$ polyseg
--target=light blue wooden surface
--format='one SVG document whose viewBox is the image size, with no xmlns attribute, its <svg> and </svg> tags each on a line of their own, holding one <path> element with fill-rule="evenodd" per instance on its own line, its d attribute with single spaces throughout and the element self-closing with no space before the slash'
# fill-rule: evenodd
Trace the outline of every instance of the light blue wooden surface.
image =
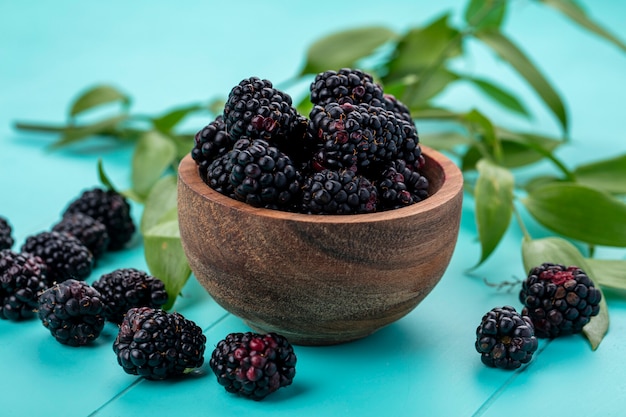
<svg viewBox="0 0 626 417">
<path fill-rule="evenodd" d="M 513 227 L 493 257 L 470 277 L 464 273 L 479 257 L 471 199 L 465 199 L 460 236 L 450 267 L 435 290 L 411 314 L 364 340 L 332 347 L 296 347 L 298 362 L 295 383 L 258 403 L 232 396 L 220 388 L 207 365 L 183 380 L 156 382 L 147 381 L 125 374 L 116 362 L 111 346 L 117 329 L 109 323 L 95 345 L 78 349 L 59 345 L 37 320 L 17 323 L 0 321 L 0 414 L 4 416 L 256 415 L 348 416 L 409 415 L 447 416 L 548 415 L 623 415 L 626 411 L 626 300 L 623 294 L 606 291 L 611 317 L 610 333 L 595 353 L 581 335 L 541 343 L 532 363 L 516 373 L 485 368 L 473 348 L 475 329 L 484 313 L 493 307 L 508 304 L 518 307 L 517 295 L 486 287 L 481 278 L 496 282 L 524 276 L 520 254 L 520 232 Z M 112 148 L 102 140 L 49 153 L 45 147 L 54 137 L 14 131 L 15 120 L 63 121 L 69 100 L 81 89 L 98 82 L 114 83 L 134 97 L 134 112 L 158 113 L 172 106 L 223 96 L 241 79 L 254 74 L 280 83 L 298 72 L 307 46 L 320 36 L 334 30 L 366 24 L 382 24 L 398 30 L 424 22 L 449 9 L 459 19 L 462 1 L 422 2 L 286 2 L 208 2 L 180 1 L 45 2 L 41 1 L 0 2 L 0 214 L 12 220 L 17 248 L 26 236 L 50 228 L 70 199 L 97 183 L 96 161 L 101 156 L 113 181 L 122 188 L 128 185 L 131 148 Z M 580 31 L 552 11 L 529 1 L 514 1 L 505 29 L 537 62 L 569 103 L 573 142 L 559 153 L 570 165 L 626 151 L 626 59 L 612 47 Z M 208 351 L 229 332 L 247 329 L 243 323 L 217 306 L 192 276 L 174 308 L 196 322 L 206 331 Z M 494 78 L 522 91 L 535 116 L 534 128 L 553 134 L 558 128 L 531 92 L 509 70 L 477 45 L 469 45 L 473 55 L 464 70 L 492 74 Z M 591 14 L 626 40 L 626 1 L 584 2 Z M 498 111 L 468 87 L 459 87 L 445 93 L 443 100 L 460 108 L 480 107 L 508 125 L 523 124 Z M 147 268 L 139 241 L 133 248 L 104 257 L 88 281 L 119 267 Z M 599 249 L 599 256 L 625 257 L 624 250 Z M 141 207 L 134 206 L 133 216 L 139 220 Z"/>
</svg>

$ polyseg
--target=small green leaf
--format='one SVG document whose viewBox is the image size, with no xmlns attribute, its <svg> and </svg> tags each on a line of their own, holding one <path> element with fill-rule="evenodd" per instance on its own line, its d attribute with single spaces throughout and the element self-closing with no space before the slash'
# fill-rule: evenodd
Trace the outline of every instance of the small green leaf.
<svg viewBox="0 0 626 417">
<path fill-rule="evenodd" d="M 586 262 L 592 270 L 594 274 L 595 281 L 602 286 L 622 290 L 626 290 L 626 260 L 601 259 L 587 258 Z"/>
<path fill-rule="evenodd" d="M 507 1 L 501 0 L 471 0 L 467 5 L 464 15 L 464 19 L 469 25 L 475 29 L 493 28 L 498 29 L 502 24 L 506 11 Z"/>
<path fill-rule="evenodd" d="M 559 95 L 535 65 L 530 60 L 513 42 L 500 32 L 492 29 L 479 31 L 474 35 L 492 49 L 500 58 L 507 62 L 525 79 L 556 117 L 560 123 L 565 135 L 569 130 L 568 118 L 565 106 Z"/>
<path fill-rule="evenodd" d="M 526 133 L 516 133 L 500 128 L 496 128 L 496 132 L 502 144 L 503 152 L 503 156 L 502 165 L 511 168 L 525 166 L 539 161 L 550 156 L 554 150 L 564 143 L 563 141 L 546 136 Z"/>
<path fill-rule="evenodd" d="M 177 207 L 177 178 L 173 175 L 167 175 L 160 178 L 151 189 L 145 201 L 144 208 L 140 224 L 140 229 L 141 233 L 145 233 L 157 224 L 161 222 L 163 218 L 168 212 Z"/>
<path fill-rule="evenodd" d="M 514 112 L 523 116 L 529 117 L 530 115 L 522 103 L 512 94 L 501 87 L 488 80 L 465 76 L 462 78 L 471 83 L 487 96 L 506 108 Z"/>
<path fill-rule="evenodd" d="M 509 226 L 513 211 L 513 193 L 514 179 L 511 172 L 484 159 L 478 162 L 477 167 L 479 174 L 474 191 L 476 218 L 479 238 L 482 250 L 481 256 L 477 266 L 486 260 L 495 249 Z"/>
<path fill-rule="evenodd" d="M 96 135 L 110 135 L 119 130 L 121 124 L 129 118 L 125 115 L 119 115 L 101 120 L 92 124 L 79 126 L 69 126 L 64 129 L 62 135 L 58 141 L 54 142 L 51 146 L 53 149 L 58 148 L 72 144 Z"/>
<path fill-rule="evenodd" d="M 167 134 L 186 117 L 193 113 L 208 110 L 205 106 L 198 104 L 189 105 L 175 108 L 157 117 L 152 120 L 154 128 L 163 133 Z"/>
<path fill-rule="evenodd" d="M 193 148 L 194 144 L 194 140 L 195 134 L 177 134 L 170 133 L 168 136 L 176 146 L 177 151 L 176 152 L 178 162 L 185 156 L 190 153 Z"/>
<path fill-rule="evenodd" d="M 132 186 L 134 191 L 141 196 L 146 196 L 152 187 L 165 171 L 175 160 L 177 151 L 176 147 L 170 138 L 156 131 L 147 131 L 139 139 L 134 151 L 132 163 Z"/>
<path fill-rule="evenodd" d="M 584 10 L 573 0 L 540 0 L 544 3 L 552 7 L 582 27 L 612 43 L 624 52 L 626 52 L 626 44 L 606 29 L 588 17 Z"/>
<path fill-rule="evenodd" d="M 97 163 L 98 177 L 100 182 L 107 190 L 111 190 L 112 191 L 117 192 L 112 182 L 106 173 L 104 169 L 102 158 L 99 158 Z"/>
<path fill-rule="evenodd" d="M 440 150 L 452 151 L 456 149 L 457 147 L 467 145 L 471 143 L 471 139 L 462 133 L 453 131 L 445 131 L 447 132 L 428 133 L 420 134 L 420 143 L 429 147 Z"/>
<path fill-rule="evenodd" d="M 616 194 L 626 194 L 626 153 L 616 157 L 578 166 L 574 171 L 574 176 L 578 182 L 593 188 Z"/>
<path fill-rule="evenodd" d="M 307 52 L 305 67 L 301 70 L 301 75 L 310 74 L 315 74 L 329 70 L 338 70 L 345 67 L 353 67 L 358 60 L 370 55 L 380 46 L 393 39 L 396 35 L 394 32 L 384 27 L 375 26 L 371 27 L 364 27 L 342 31 L 330 35 L 320 39 L 310 46 Z"/>
<path fill-rule="evenodd" d="M 163 281 L 169 297 L 168 302 L 163 308 L 167 310 L 171 308 L 188 279 L 191 273 L 181 242 L 177 219 L 157 224 L 144 233 L 144 251 L 146 262 L 151 274 Z"/>
<path fill-rule="evenodd" d="M 585 271 L 592 280 L 597 288 L 601 291 L 596 277 L 601 273 L 588 264 L 580 252 L 570 243 L 563 239 L 552 237 L 547 238 L 530 240 L 525 238 L 522 244 L 522 256 L 525 270 L 529 271 L 533 268 L 545 262 L 556 263 L 568 266 L 577 266 Z M 589 341 L 593 350 L 597 349 L 600 343 L 608 331 L 609 325 L 608 310 L 604 294 L 600 303 L 600 311 L 598 315 L 591 318 L 590 322 L 583 328 L 583 333 Z"/>
<path fill-rule="evenodd" d="M 482 137 L 483 142 L 491 148 L 491 154 L 496 161 L 500 162 L 502 159 L 502 148 L 494 126 L 489 119 L 476 109 L 474 109 L 465 114 L 464 120 L 468 125 L 470 132 L 474 132 L 478 134 Z"/>
<path fill-rule="evenodd" d="M 87 90 L 77 97 L 72 104 L 69 113 L 70 117 L 73 117 L 81 113 L 101 105 L 116 102 L 120 102 L 125 106 L 130 105 L 130 98 L 119 90 L 114 87 L 107 85 L 98 85 Z"/>
<path fill-rule="evenodd" d="M 443 91 L 451 83 L 459 79 L 459 76 L 450 71 L 441 68 L 435 70 L 429 74 L 427 82 L 423 82 L 419 77 L 411 76 L 403 80 L 406 84 L 401 92 L 399 91 L 394 94 L 401 101 L 410 108 L 424 106 L 428 103 L 428 101 Z"/>
<path fill-rule="evenodd" d="M 463 114 L 457 113 L 447 109 L 431 106 L 422 107 L 410 107 L 411 114 L 414 119 L 422 119 L 426 120 L 428 119 L 441 120 L 459 120 L 463 118 Z"/>
<path fill-rule="evenodd" d="M 533 217 L 546 227 L 564 236 L 595 245 L 626 247 L 626 204 L 607 193 L 579 184 L 563 182 L 561 183 L 551 183 L 533 189 L 523 201 L 525 206 Z"/>
</svg>

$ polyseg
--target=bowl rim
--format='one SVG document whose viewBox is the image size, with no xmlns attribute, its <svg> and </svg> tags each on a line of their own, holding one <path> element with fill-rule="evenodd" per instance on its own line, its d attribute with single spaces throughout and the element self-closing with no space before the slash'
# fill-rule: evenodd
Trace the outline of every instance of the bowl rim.
<svg viewBox="0 0 626 417">
<path fill-rule="evenodd" d="M 423 155 L 439 166 L 443 175 L 441 187 L 433 194 L 422 201 L 406 207 L 372 213 L 343 215 L 312 214 L 298 213 L 255 207 L 222 194 L 208 186 L 201 178 L 198 172 L 196 164 L 189 152 L 181 161 L 178 168 L 178 179 L 194 192 L 204 199 L 212 202 L 249 215 L 264 217 L 270 219 L 309 223 L 343 224 L 348 223 L 369 223 L 414 216 L 434 210 L 453 200 L 462 191 L 463 183 L 463 177 L 459 168 L 447 157 L 441 153 L 429 147 L 421 145 Z"/>
</svg>

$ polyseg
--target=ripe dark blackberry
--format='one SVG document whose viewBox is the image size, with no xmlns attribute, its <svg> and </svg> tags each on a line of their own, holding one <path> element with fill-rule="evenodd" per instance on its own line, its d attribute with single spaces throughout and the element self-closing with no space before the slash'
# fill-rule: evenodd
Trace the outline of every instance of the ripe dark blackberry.
<svg viewBox="0 0 626 417">
<path fill-rule="evenodd" d="M 43 324 L 59 343 L 72 346 L 83 346 L 98 338 L 104 326 L 103 306 L 99 292 L 85 282 L 72 279 L 68 279 L 49 288 L 38 297 L 38 314 Z"/>
<path fill-rule="evenodd" d="M 260 139 L 253 140 L 248 143 L 248 139 L 242 139 L 243 143 L 236 143 L 234 151 L 230 153 L 233 166 L 230 177 L 230 181 L 234 188 L 234 193 L 237 199 L 257 207 L 261 207 L 285 210 L 291 210 L 293 205 L 298 201 L 301 183 L 301 177 L 292 160 L 267 141 Z"/>
<path fill-rule="evenodd" d="M 135 232 L 136 228 L 131 217 L 131 208 L 125 197 L 113 190 L 106 190 L 98 187 L 85 191 L 68 205 L 63 215 L 79 212 L 92 217 L 105 225 L 110 239 L 107 249 L 112 251 L 122 249 L 128 243 Z"/>
<path fill-rule="evenodd" d="M 381 105 L 384 101 L 382 88 L 373 81 L 373 76 L 358 69 L 343 68 L 338 71 L 330 70 L 318 74 L 310 86 L 310 99 L 313 104 L 323 106 L 332 102 L 356 104 L 364 103 L 371 104 L 375 103 Z"/>
<path fill-rule="evenodd" d="M 317 165 L 322 168 L 333 169 L 343 168 L 348 169 L 356 169 L 367 168 L 372 164 L 384 163 L 397 159 L 401 149 L 404 145 L 406 134 L 405 126 L 407 122 L 397 119 L 393 113 L 383 108 L 364 104 L 353 105 L 348 103 L 340 104 L 334 102 L 323 106 L 315 106 L 311 111 L 309 117 L 309 132 L 317 147 L 314 158 Z"/>
<path fill-rule="evenodd" d="M 0 216 L 0 250 L 5 249 L 11 249 L 14 243 L 14 240 L 12 236 L 12 228 L 10 224 L 6 218 Z"/>
<path fill-rule="evenodd" d="M 429 182 L 427 178 L 415 170 L 411 169 L 404 160 L 397 160 L 390 163 L 383 171 L 379 180 L 375 182 L 378 192 L 381 210 L 395 209 L 407 206 L 421 201 L 428 197 L 428 192 Z"/>
<path fill-rule="evenodd" d="M 199 173 L 202 179 L 206 182 L 207 176 L 207 170 L 212 162 L 228 152 L 234 143 L 226 130 L 226 125 L 223 120 L 222 116 L 218 116 L 216 119 L 208 124 L 195 134 L 194 145 L 191 151 L 191 156 L 198 166 Z"/>
<path fill-rule="evenodd" d="M 38 304 L 38 294 L 47 288 L 46 281 L 47 267 L 39 257 L 26 253 L 16 253 L 9 249 L 0 250 L 0 318 L 16 321 L 33 317 Z"/>
<path fill-rule="evenodd" d="M 21 252 L 27 252 L 40 257 L 48 268 L 47 281 L 48 286 L 70 279 L 84 280 L 91 274 L 94 262 L 93 256 L 87 247 L 77 238 L 65 232 L 46 231 L 27 237 L 21 248 Z"/>
<path fill-rule="evenodd" d="M 397 117 L 413 124 L 413 119 L 410 112 L 409 108 L 405 104 L 399 100 L 392 94 L 385 93 L 383 96 L 384 107 L 388 110 L 393 112 Z"/>
<path fill-rule="evenodd" d="M 530 361 L 538 346 L 537 340 L 534 334 L 533 324 L 528 317 L 520 315 L 513 307 L 506 306 L 499 308 L 494 308 L 484 315 L 476 331 L 475 349 L 481 356 L 482 362 L 488 366 L 504 369 L 515 369 Z"/>
<path fill-rule="evenodd" d="M 113 345 L 113 349 L 117 357 L 118 364 L 129 374 L 142 376 L 148 379 L 161 380 L 183 374 L 188 370 L 199 367 L 203 364 L 206 338 L 198 326 L 178 313 L 168 313 L 164 310 L 147 307 L 139 307 L 128 310 L 120 326 L 119 331 Z"/>
<path fill-rule="evenodd" d="M 99 259 L 105 252 L 110 240 L 106 227 L 104 224 L 83 213 L 76 212 L 68 214 L 62 218 L 59 222 L 52 227 L 52 231 L 69 233 L 77 238 L 90 250 L 93 255 L 95 260 Z"/>
<path fill-rule="evenodd" d="M 224 107 L 223 118 L 233 142 L 244 136 L 270 140 L 276 136 L 289 137 L 297 118 L 297 111 L 292 105 L 292 100 L 289 95 L 273 87 L 270 81 L 256 77 L 251 77 L 243 80 L 231 90 Z"/>
<path fill-rule="evenodd" d="M 274 333 L 263 335 L 250 332 L 244 333 L 231 333 L 218 343 L 211 356 L 209 364 L 216 376 L 219 384 L 225 387 L 226 391 L 259 401 L 282 387 L 290 386 L 295 376 L 295 368 L 297 359 L 292 346 L 285 337 Z"/>
<path fill-rule="evenodd" d="M 356 214 L 371 213 L 377 211 L 377 201 L 378 197 L 376 187 L 366 178 L 350 170 L 334 171 L 330 169 L 314 173 L 305 179 L 302 190 L 302 212 L 310 214 Z"/>
<path fill-rule="evenodd" d="M 132 268 L 121 268 L 103 275 L 91 285 L 100 292 L 102 301 L 104 305 L 103 313 L 106 319 L 117 324 L 121 324 L 125 314 L 130 308 L 137 307 L 147 307 L 158 308 L 167 303 L 168 297 L 164 283 L 160 280 L 143 271 Z"/>
<path fill-rule="evenodd" d="M 601 293 L 583 270 L 575 266 L 567 267 L 563 265 L 550 263 L 544 263 L 531 269 L 527 277 L 523 282 L 519 297 L 524 306 L 522 313 L 530 318 L 535 326 L 536 336 L 543 338 L 551 338 L 581 332 L 582 328 L 588 323 L 591 317 L 599 313 L 599 304 L 601 300 Z"/>
</svg>

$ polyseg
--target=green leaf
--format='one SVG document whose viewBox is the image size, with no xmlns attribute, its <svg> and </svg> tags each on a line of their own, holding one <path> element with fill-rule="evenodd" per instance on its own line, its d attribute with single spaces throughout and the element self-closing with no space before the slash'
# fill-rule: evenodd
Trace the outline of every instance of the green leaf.
<svg viewBox="0 0 626 417">
<path fill-rule="evenodd" d="M 107 190 L 111 190 L 112 191 L 117 192 L 112 182 L 106 173 L 104 169 L 104 164 L 103 166 L 102 158 L 99 158 L 97 163 L 98 177 L 100 182 Z"/>
<path fill-rule="evenodd" d="M 523 116 L 530 117 L 529 113 L 522 103 L 512 94 L 507 91 L 503 88 L 491 82 L 484 79 L 474 78 L 475 77 L 462 76 L 463 79 L 471 83 L 487 96 L 506 108 L 514 112 Z"/>
<path fill-rule="evenodd" d="M 132 163 L 132 186 L 134 191 L 141 196 L 146 196 L 152 187 L 162 175 L 166 169 L 175 161 L 177 150 L 171 139 L 164 135 L 156 131 L 146 131 L 139 139 L 134 151 Z"/>
<path fill-rule="evenodd" d="M 459 76 L 450 71 L 441 68 L 435 70 L 429 74 L 428 81 L 424 82 L 419 78 L 415 76 L 406 77 L 402 82 L 405 83 L 402 89 L 398 89 L 394 95 L 399 98 L 402 102 L 410 108 L 425 106 L 428 101 L 443 91 L 451 83 L 459 79 Z M 393 91 L 393 89 L 388 90 Z"/>
<path fill-rule="evenodd" d="M 593 188 L 616 194 L 626 194 L 626 153 L 616 157 L 578 166 L 573 172 L 577 182 Z"/>
<path fill-rule="evenodd" d="M 171 133 L 167 135 L 172 141 L 175 145 L 177 150 L 176 154 L 179 161 L 185 156 L 190 153 L 193 148 L 194 144 L 194 140 L 195 134 L 173 134 Z"/>
<path fill-rule="evenodd" d="M 532 240 L 528 239 L 524 239 L 522 245 L 522 256 L 525 270 L 529 271 L 533 268 L 545 262 L 557 263 L 569 266 L 577 266 L 587 272 L 587 273 L 597 288 L 602 291 L 595 278 L 602 272 L 596 270 L 590 265 L 586 261 L 580 252 L 570 243 L 563 239 L 552 237 Z M 608 331 L 609 325 L 608 310 L 604 294 L 600 303 L 600 311 L 598 315 L 591 318 L 590 322 L 583 328 L 583 333 L 589 341 L 593 350 L 597 349 L 600 343 Z"/>
<path fill-rule="evenodd" d="M 479 174 L 474 191 L 476 217 L 476 221 L 482 252 L 477 266 L 486 260 L 495 249 L 509 226 L 513 211 L 513 193 L 514 179 L 511 172 L 484 159 L 478 162 L 477 167 Z"/>
<path fill-rule="evenodd" d="M 554 150 L 564 143 L 563 141 L 546 136 L 526 133 L 514 133 L 498 127 L 496 131 L 502 145 L 503 153 L 502 165 L 510 168 L 514 168 L 532 164 L 550 156 Z"/>
<path fill-rule="evenodd" d="M 626 204 L 607 193 L 583 185 L 572 183 L 563 182 L 548 184 L 534 188 L 522 202 L 534 218 L 546 227 L 564 236 L 594 245 L 626 247 Z"/>
<path fill-rule="evenodd" d="M 502 160 L 502 151 L 501 144 L 496 133 L 495 128 L 489 119 L 476 109 L 474 109 L 464 115 L 464 120 L 468 125 L 469 130 L 478 134 L 482 137 L 482 141 L 491 148 L 491 154 L 498 163 Z"/>
<path fill-rule="evenodd" d="M 540 0 L 545 4 L 557 10 L 577 24 L 600 37 L 612 43 L 624 52 L 626 52 L 626 44 L 599 24 L 588 17 L 584 10 L 573 0 Z"/>
<path fill-rule="evenodd" d="M 176 209 L 177 205 L 177 178 L 173 175 L 167 175 L 160 178 L 151 189 L 145 201 L 144 208 L 140 224 L 140 229 L 141 233 L 145 233 L 161 221 L 172 209 Z"/>
<path fill-rule="evenodd" d="M 396 35 L 394 32 L 384 27 L 373 26 L 371 27 L 364 27 L 347 30 L 335 33 L 320 39 L 310 46 L 307 52 L 305 65 L 301 72 L 301 75 L 310 74 L 315 74 L 329 70 L 338 70 L 345 67 L 353 67 L 356 61 L 370 55 L 380 46 L 393 39 Z"/>
<path fill-rule="evenodd" d="M 96 107 L 113 102 L 120 102 L 126 107 L 130 105 L 130 98 L 126 95 L 114 87 L 107 85 L 97 85 L 84 92 L 75 99 L 70 108 L 69 114 L 72 118 L 81 113 Z"/>
<path fill-rule="evenodd" d="M 146 262 L 151 274 L 163 281 L 169 297 L 168 302 L 163 308 L 170 309 L 173 305 L 178 295 L 188 279 L 191 273 L 181 242 L 177 219 L 157 224 L 144 233 L 144 251 Z"/>
<path fill-rule="evenodd" d="M 626 290 L 626 260 L 601 259 L 587 258 L 586 262 L 592 270 L 594 274 L 595 281 L 602 286 L 622 290 Z"/>
<path fill-rule="evenodd" d="M 484 28 L 498 29 L 502 24 L 506 11 L 507 1 L 501 0 L 471 0 L 467 5 L 464 15 L 464 18 L 468 25 L 476 29 L 486 29 Z"/>
<path fill-rule="evenodd" d="M 448 151 L 452 151 L 460 146 L 471 144 L 471 139 L 462 133 L 453 131 L 448 131 L 446 132 L 428 133 L 420 134 L 420 143 L 424 145 L 435 149 Z"/>
<path fill-rule="evenodd" d="M 54 142 L 51 146 L 53 149 L 63 147 L 97 135 L 101 135 L 105 134 L 110 135 L 117 131 L 122 123 L 128 119 L 128 116 L 124 115 L 119 115 L 101 120 L 92 124 L 80 126 L 69 126 L 64 129 L 62 135 L 58 141 Z"/>
<path fill-rule="evenodd" d="M 497 30 L 490 30 L 477 31 L 474 35 L 488 46 L 502 59 L 510 64 L 528 83 L 535 91 L 545 104 L 559 121 L 564 132 L 567 136 L 569 129 L 568 118 L 565 106 L 559 95 L 539 70 L 513 42 Z"/>
<path fill-rule="evenodd" d="M 184 118 L 193 113 L 204 110 L 205 111 L 208 109 L 204 106 L 199 104 L 194 104 L 176 108 L 167 112 L 161 116 L 157 117 L 152 120 L 154 128 L 163 133 L 167 134 L 171 132 L 173 128 L 181 122 Z"/>
</svg>

